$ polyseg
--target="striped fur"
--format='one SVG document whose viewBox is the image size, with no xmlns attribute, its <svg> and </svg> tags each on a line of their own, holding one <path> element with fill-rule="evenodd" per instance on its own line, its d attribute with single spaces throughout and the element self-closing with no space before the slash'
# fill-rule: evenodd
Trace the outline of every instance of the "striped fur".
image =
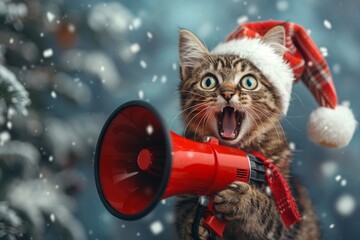
<svg viewBox="0 0 360 240">
<path fill-rule="evenodd" d="M 183 119 L 185 127 L 184 135 L 189 138 L 200 141 L 205 136 L 216 136 L 222 144 L 240 148 L 246 151 L 256 151 L 260 152 L 273 162 L 280 170 L 286 180 L 290 182 L 301 212 L 304 217 L 302 221 L 287 229 L 282 222 L 271 195 L 266 193 L 266 186 L 260 189 L 246 183 L 235 182 L 226 189 L 218 193 L 214 198 L 214 206 L 217 211 L 223 214 L 230 222 L 225 230 L 224 239 L 319 239 L 319 232 L 317 219 L 305 190 L 299 183 L 294 183 L 289 168 L 292 154 L 286 141 L 285 135 L 279 121 L 282 116 L 282 107 L 279 95 L 275 88 L 270 84 L 261 72 L 251 62 L 233 55 L 218 55 L 210 54 L 198 39 L 188 31 L 180 33 L 180 75 L 182 80 L 179 87 Z M 238 138 L 233 141 L 221 140 L 216 129 L 216 112 L 223 107 L 223 100 L 220 93 L 225 89 L 232 89 L 235 93 L 230 102 L 234 108 L 240 109 L 246 113 L 248 124 L 243 126 Z M 178 197 L 176 212 L 176 228 L 179 239 L 191 239 L 191 226 L 197 203 L 197 196 L 185 195 Z M 260 87 L 254 91 L 249 91 L 241 88 L 238 83 L 240 78 L 248 74 L 254 76 L 258 81 Z M 209 74 L 217 78 L 219 83 L 216 89 L 212 91 L 206 91 L 199 86 L 199 82 Z M 191 62 L 182 65 L 182 59 L 190 59 L 185 56 L 188 52 L 186 47 L 190 40 L 192 51 L 198 51 L 197 54 L 192 54 Z M 202 226 L 199 232 L 204 240 L 208 233 Z"/>
</svg>

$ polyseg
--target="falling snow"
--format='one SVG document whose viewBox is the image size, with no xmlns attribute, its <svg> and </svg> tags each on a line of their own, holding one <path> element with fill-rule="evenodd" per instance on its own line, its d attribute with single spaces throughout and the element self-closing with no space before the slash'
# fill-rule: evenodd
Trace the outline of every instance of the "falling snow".
<svg viewBox="0 0 360 240">
<path fill-rule="evenodd" d="M 336 63 L 333 65 L 332 71 L 333 70 L 332 72 L 335 74 L 339 74 L 341 71 L 341 65 Z"/>
<path fill-rule="evenodd" d="M 323 23 L 324 27 L 329 30 L 332 28 L 332 25 L 330 21 L 326 19 L 325 19 Z"/>
<path fill-rule="evenodd" d="M 342 178 L 341 175 L 337 175 L 335 178 L 335 179 L 338 183 L 341 179 Z"/>
<path fill-rule="evenodd" d="M 320 50 L 323 56 L 326 57 L 328 56 L 328 49 L 325 47 L 320 47 Z"/>
<path fill-rule="evenodd" d="M 163 232 L 164 228 L 162 223 L 160 221 L 156 221 L 154 222 L 150 225 L 150 229 L 151 231 L 154 235 L 158 235 Z"/>
<path fill-rule="evenodd" d="M 146 131 L 149 136 L 151 136 L 153 134 L 154 130 L 152 125 L 150 123 L 148 126 L 147 124 Z"/>
<path fill-rule="evenodd" d="M 152 79 L 152 82 L 155 82 L 157 79 L 158 78 L 157 75 L 154 75 Z"/>
<path fill-rule="evenodd" d="M 5 131 L 4 131 L 0 133 L 0 146 L 1 146 L 5 145 L 3 144 L 10 140 L 10 136 L 9 132 Z"/>
<path fill-rule="evenodd" d="M 284 11 L 288 10 L 289 6 L 288 2 L 284 0 L 280 0 L 276 2 L 276 6 L 277 10 L 282 11 Z"/>
<path fill-rule="evenodd" d="M 46 16 L 48 21 L 51 22 L 55 19 L 55 15 L 51 12 L 49 12 L 51 11 L 47 12 Z"/>
<path fill-rule="evenodd" d="M 52 56 L 53 56 L 53 50 L 51 49 L 47 49 L 43 51 L 43 54 L 44 58 L 48 58 Z"/>
<path fill-rule="evenodd" d="M 337 170 L 338 168 L 337 164 L 335 162 L 331 161 L 327 161 L 323 163 L 322 163 L 321 167 L 321 171 L 324 176 L 329 177 L 333 176 Z"/>
<path fill-rule="evenodd" d="M 139 44 L 137 43 L 135 43 L 130 46 L 130 51 L 134 54 L 138 53 L 140 50 L 141 49 Z"/>
<path fill-rule="evenodd" d="M 162 75 L 161 78 L 161 83 L 165 84 L 167 81 L 167 76 L 166 75 Z"/>
<path fill-rule="evenodd" d="M 289 148 L 291 151 L 295 151 L 296 147 L 295 143 L 294 142 L 290 142 L 289 144 Z"/>
<path fill-rule="evenodd" d="M 50 216 L 51 223 L 52 221 L 54 223 L 56 219 L 55 216 L 56 215 L 52 213 Z"/>
<path fill-rule="evenodd" d="M 73 33 L 74 31 L 75 33 L 75 26 L 73 24 L 69 24 L 68 27 L 68 31 Z"/>
<path fill-rule="evenodd" d="M 348 194 L 342 194 L 336 201 L 335 207 L 337 211 L 337 212 L 343 216 L 349 216 L 355 211 L 357 203 L 353 196 L 352 196 Z"/>
<path fill-rule="evenodd" d="M 147 69 L 147 63 L 143 60 L 140 61 L 140 66 L 145 69 L 146 67 Z"/>
<path fill-rule="evenodd" d="M 343 188 L 344 187 L 347 185 L 347 180 L 346 179 L 342 179 L 340 182 L 340 184 Z"/>
<path fill-rule="evenodd" d="M 151 40 L 153 38 L 153 34 L 152 33 L 148 31 L 146 34 L 148 39 Z"/>
<path fill-rule="evenodd" d="M 133 21 L 132 25 L 134 29 L 137 29 L 141 27 L 142 22 L 140 18 L 135 18 Z"/>
<path fill-rule="evenodd" d="M 244 15 L 242 16 L 240 16 L 237 20 L 237 24 L 240 24 L 238 25 L 243 24 L 247 22 L 248 22 L 249 19 L 248 16 Z"/>
<path fill-rule="evenodd" d="M 331 229 L 333 229 L 335 226 L 335 224 L 330 224 L 329 227 Z"/>
<path fill-rule="evenodd" d="M 138 95 L 139 99 L 143 100 L 144 98 L 144 91 L 143 90 L 139 90 L 138 93 Z"/>
<path fill-rule="evenodd" d="M 265 191 L 268 196 L 270 196 L 272 194 L 271 189 L 269 186 L 266 186 Z"/>
<path fill-rule="evenodd" d="M 51 97 L 55 99 L 56 97 L 57 99 L 57 95 L 55 91 L 51 91 Z"/>
</svg>

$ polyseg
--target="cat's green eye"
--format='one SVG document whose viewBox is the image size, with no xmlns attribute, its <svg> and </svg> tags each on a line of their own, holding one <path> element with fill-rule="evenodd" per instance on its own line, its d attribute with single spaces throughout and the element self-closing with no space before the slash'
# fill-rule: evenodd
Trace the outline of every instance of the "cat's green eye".
<svg viewBox="0 0 360 240">
<path fill-rule="evenodd" d="M 210 76 L 205 77 L 203 80 L 202 80 L 200 84 L 203 89 L 208 90 L 212 90 L 216 87 L 218 82 L 217 81 L 214 77 Z"/>
<path fill-rule="evenodd" d="M 244 77 L 243 77 L 240 82 L 241 87 L 248 90 L 253 90 L 258 86 L 258 82 L 253 76 L 249 75 L 248 75 Z"/>
</svg>

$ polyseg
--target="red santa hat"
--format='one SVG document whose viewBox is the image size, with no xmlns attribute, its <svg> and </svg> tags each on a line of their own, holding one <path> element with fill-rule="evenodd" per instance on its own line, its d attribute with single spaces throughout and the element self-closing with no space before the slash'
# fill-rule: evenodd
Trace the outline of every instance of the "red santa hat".
<svg viewBox="0 0 360 240">
<path fill-rule="evenodd" d="M 265 21 L 263 22 L 255 22 L 242 25 L 229 35 L 225 43 L 220 44 L 211 51 L 215 54 L 228 54 L 237 55 L 252 62 L 276 88 L 281 98 L 281 104 L 283 115 L 287 113 L 289 105 L 293 83 L 301 79 L 315 98 L 319 107 L 311 113 L 308 124 L 308 137 L 314 142 L 329 147 L 344 147 L 350 142 L 356 128 L 357 123 L 351 110 L 345 105 L 338 105 L 337 97 L 335 88 L 328 64 L 304 28 L 294 23 L 275 21 Z"/>
</svg>

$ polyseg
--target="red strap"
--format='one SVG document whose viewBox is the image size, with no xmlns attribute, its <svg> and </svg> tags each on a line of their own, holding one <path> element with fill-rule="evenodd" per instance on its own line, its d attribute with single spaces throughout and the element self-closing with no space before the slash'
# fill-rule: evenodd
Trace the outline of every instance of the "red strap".
<svg viewBox="0 0 360 240">
<path fill-rule="evenodd" d="M 272 192 L 275 202 L 277 208 L 286 227 L 290 227 L 291 225 L 300 221 L 301 220 L 301 216 L 294 198 L 287 183 L 276 166 L 261 154 L 257 152 L 249 152 L 258 158 L 263 161 L 266 169 L 266 179 Z"/>
</svg>

